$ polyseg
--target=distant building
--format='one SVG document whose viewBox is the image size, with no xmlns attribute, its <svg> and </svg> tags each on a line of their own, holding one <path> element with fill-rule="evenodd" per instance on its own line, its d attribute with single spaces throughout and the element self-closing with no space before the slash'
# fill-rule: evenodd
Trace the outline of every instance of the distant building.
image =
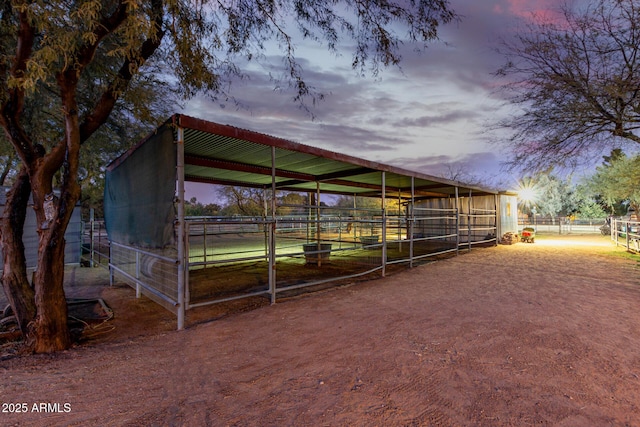
<svg viewBox="0 0 640 427">
<path fill-rule="evenodd" d="M 65 251 L 65 264 L 79 264 L 81 255 L 82 233 L 81 211 L 78 206 L 73 213 L 65 235 L 66 244 Z M 23 239 L 25 250 L 27 268 L 31 269 L 35 269 L 37 265 L 38 237 L 36 229 L 36 218 L 34 210 L 32 208 L 32 201 L 30 200 L 25 223 Z M 6 194 L 9 189 L 8 187 L 0 187 L 0 212 L 3 216 L 6 203 Z M 3 259 L 2 248 L 0 248 L 0 272 L 3 268 Z"/>
</svg>

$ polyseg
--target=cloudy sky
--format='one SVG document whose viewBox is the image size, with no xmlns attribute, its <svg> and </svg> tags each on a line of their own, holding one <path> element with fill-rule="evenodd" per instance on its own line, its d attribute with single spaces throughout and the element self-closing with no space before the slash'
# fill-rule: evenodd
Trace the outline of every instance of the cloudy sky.
<svg viewBox="0 0 640 427">
<path fill-rule="evenodd" d="M 502 82 L 492 74 L 504 60 L 494 51 L 500 38 L 507 38 L 517 19 L 529 19 L 532 13 L 545 11 L 557 4 L 555 0 L 451 0 L 452 8 L 463 17 L 460 22 L 441 27 L 440 41 L 432 43 L 425 53 L 417 54 L 408 46 L 403 54 L 402 69 L 388 68 L 376 77 L 360 76 L 350 67 L 351 53 L 347 52 L 338 57 L 329 53 L 321 46 L 299 42 L 297 54 L 309 83 L 327 96 L 312 108 L 313 118 L 291 101 L 292 91 L 274 89 L 274 83 L 262 72 L 250 72 L 250 79 L 234 84 L 232 92 L 242 106 L 200 98 L 190 101 L 183 113 L 204 119 L 248 129 L 339 152 L 448 178 L 464 170 L 466 175 L 458 178 L 481 178 L 485 183 L 505 188 L 515 181 L 515 177 L 501 169 L 501 163 L 510 157 L 506 149 L 490 141 L 500 140 L 501 135 L 489 129 L 496 119 L 511 112 L 495 90 Z M 278 57 L 269 58 L 268 52 L 264 62 L 279 61 Z"/>
</svg>

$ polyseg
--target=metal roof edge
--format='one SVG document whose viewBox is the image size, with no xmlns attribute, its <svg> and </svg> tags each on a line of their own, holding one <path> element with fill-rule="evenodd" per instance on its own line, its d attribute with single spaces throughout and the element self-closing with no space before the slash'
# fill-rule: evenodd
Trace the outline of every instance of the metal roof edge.
<svg viewBox="0 0 640 427">
<path fill-rule="evenodd" d="M 199 131 L 219 134 L 219 135 L 241 139 L 251 142 L 304 153 L 345 162 L 378 171 L 383 171 L 435 182 L 447 186 L 459 187 L 490 194 L 499 194 L 496 190 L 471 185 L 431 175 L 361 158 L 316 147 L 311 146 L 258 132 L 240 128 L 230 125 L 225 125 L 181 114 L 174 114 L 170 120 L 177 126 Z"/>
</svg>

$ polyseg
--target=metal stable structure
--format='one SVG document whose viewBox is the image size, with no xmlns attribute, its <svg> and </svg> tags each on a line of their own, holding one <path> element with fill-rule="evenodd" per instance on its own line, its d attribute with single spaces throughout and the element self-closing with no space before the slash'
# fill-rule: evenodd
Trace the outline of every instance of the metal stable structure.
<svg viewBox="0 0 640 427">
<path fill-rule="evenodd" d="M 417 260 L 471 249 L 473 245 L 495 245 L 503 230 L 501 197 L 498 192 L 330 151 L 227 125 L 223 125 L 183 115 L 174 115 L 150 135 L 108 166 L 105 194 L 105 217 L 111 245 L 110 268 L 112 280 L 118 277 L 176 314 L 178 330 L 184 328 L 186 311 L 198 306 L 260 295 L 275 303 L 278 295 L 301 288 L 373 274 L 384 276 L 391 265 L 402 264 L 412 267 Z M 262 189 L 267 195 L 262 218 L 186 218 L 185 213 L 185 185 L 187 181 Z M 326 194 L 379 200 L 379 208 L 362 208 L 356 205 L 340 208 L 325 206 L 320 201 Z M 294 207 L 279 204 L 278 193 L 293 192 L 307 195 L 308 204 Z M 243 274 L 251 276 L 253 281 L 240 290 L 229 291 L 242 281 Z M 296 211 L 297 215 L 282 215 L 283 208 Z M 395 208 L 387 208 L 392 200 Z"/>
</svg>

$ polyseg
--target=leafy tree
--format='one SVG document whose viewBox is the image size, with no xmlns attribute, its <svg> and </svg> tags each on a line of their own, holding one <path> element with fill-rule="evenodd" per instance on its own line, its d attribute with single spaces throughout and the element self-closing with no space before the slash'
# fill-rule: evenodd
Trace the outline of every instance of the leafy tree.
<svg viewBox="0 0 640 427">
<path fill-rule="evenodd" d="M 627 210 L 622 207 L 628 204 L 634 207 L 637 212 L 640 207 L 640 189 L 638 184 L 640 183 L 640 155 L 629 157 L 618 150 L 614 150 L 610 156 L 605 156 L 603 164 L 596 168 L 596 173 L 587 180 L 587 187 L 595 194 L 600 196 L 603 205 L 608 209 L 611 214 L 620 214 Z"/>
<path fill-rule="evenodd" d="M 278 196 L 278 200 L 277 215 L 304 215 L 309 211 L 305 207 L 309 202 L 306 195 L 304 194 L 293 192 L 285 192 Z"/>
<path fill-rule="evenodd" d="M 515 155 L 512 165 L 532 170 L 551 165 L 575 166 L 592 159 L 594 154 L 623 143 L 640 143 L 640 7 L 635 0 L 598 0 L 580 8 L 579 2 L 572 3 L 576 8 L 566 5 L 561 8 L 562 18 L 534 17 L 524 30 L 518 33 L 514 42 L 505 42 L 502 50 L 507 62 L 496 74 L 510 78 L 505 88 L 511 102 L 520 112 L 500 124 L 514 130 L 510 140 Z"/>
<path fill-rule="evenodd" d="M 585 219 L 599 219 L 607 217 L 607 214 L 596 196 L 584 185 L 578 185 L 576 188 L 577 212 L 580 218 Z"/>
<path fill-rule="evenodd" d="M 218 204 L 207 204 L 205 205 L 200 202 L 198 202 L 196 197 L 192 197 L 189 201 L 185 201 L 185 214 L 188 216 L 215 216 L 219 215 L 221 208 Z"/>
<path fill-rule="evenodd" d="M 356 196 L 355 199 L 355 207 L 358 209 L 366 209 L 374 211 L 379 211 L 381 208 L 381 203 L 379 198 L 375 198 Z M 354 208 L 354 200 L 353 196 L 339 196 L 336 200 L 334 205 L 339 207 L 346 208 Z"/>
<path fill-rule="evenodd" d="M 105 165 L 128 149 L 132 144 L 148 134 L 163 120 L 174 112 L 174 105 L 179 103 L 179 97 L 174 88 L 164 82 L 148 76 L 131 81 L 127 91 L 118 101 L 106 122 L 91 136 L 89 144 L 85 144 L 80 153 L 78 178 L 82 192 L 82 209 L 95 208 L 101 212 L 103 193 Z M 63 135 L 60 128 L 52 124 L 62 122 L 62 112 L 56 107 L 60 94 L 51 90 L 40 90 L 37 97 L 28 98 L 22 114 L 25 118 L 24 128 L 34 141 L 50 142 L 59 140 Z M 0 158 L 4 167 L 0 173 L 0 185 L 4 185 L 14 177 L 20 166 L 20 160 L 15 150 L 2 133 L 0 137 Z M 110 58 L 103 55 L 96 58 L 94 66 L 88 69 L 88 82 L 95 82 L 104 79 L 99 70 L 105 67 L 113 66 Z M 80 104 L 85 105 L 100 95 L 98 85 L 92 84 L 83 87 L 78 95 L 85 99 Z M 59 185 L 59 174 L 54 177 L 54 185 Z"/>
<path fill-rule="evenodd" d="M 260 189 L 231 186 L 224 186 L 219 189 L 219 193 L 221 197 L 226 203 L 221 210 L 221 214 L 228 216 L 238 215 L 247 216 L 260 217 L 265 214 L 265 206 L 270 216 L 271 208 L 271 189 Z M 308 213 L 308 209 L 306 206 L 310 203 L 306 194 L 286 191 L 276 191 L 276 215 L 304 215 Z"/>
<path fill-rule="evenodd" d="M 541 216 L 546 217 L 554 218 L 563 211 L 563 186 L 560 180 L 553 176 L 546 174 L 541 174 L 537 180 L 537 185 L 540 189 L 540 196 L 537 204 L 538 208 L 538 212 Z"/>
<path fill-rule="evenodd" d="M 548 172 L 528 177 L 522 179 L 522 188 L 527 190 L 529 197 L 522 200 L 521 210 L 526 213 L 531 214 L 533 208 L 535 207 L 538 214 L 544 217 L 554 218 L 560 215 L 564 216 L 573 213 L 577 211 L 578 201 L 570 180 L 564 180 Z"/>
<path fill-rule="evenodd" d="M 162 5 L 157 3 L 139 11 L 130 3 L 103 5 L 98 2 L 42 2 L 3 1 L 0 10 L 0 42 L 3 54 L 0 58 L 0 123 L 20 165 L 15 174 L 0 227 L 4 254 L 3 288 L 14 310 L 23 334 L 38 353 L 67 348 L 70 343 L 67 325 L 66 302 L 62 285 L 64 270 L 64 233 L 74 207 L 79 198 L 82 178 L 88 178 L 98 170 L 96 160 L 105 161 L 105 151 L 122 151 L 122 146 L 114 150 L 113 126 L 135 123 L 134 129 L 140 129 L 140 119 L 154 110 L 142 104 L 141 90 L 151 79 L 137 72 L 159 45 Z M 39 238 L 38 267 L 31 283 L 27 277 L 22 233 L 29 194 L 33 197 Z M 86 141 L 106 140 L 105 150 L 80 148 Z M 81 170 L 80 165 L 81 152 L 95 161 Z M 60 187 L 59 195 L 54 194 L 53 187 Z M 118 119 L 126 115 L 127 122 Z"/>
<path fill-rule="evenodd" d="M 263 217 L 265 210 L 265 204 L 269 203 L 270 198 L 270 194 L 265 193 L 262 189 L 258 189 L 232 186 L 225 186 L 220 191 L 221 196 L 226 202 L 221 211 L 221 215 L 230 216 L 239 215 L 244 216 Z"/>
<path fill-rule="evenodd" d="M 344 39 L 354 40 L 353 67 L 363 71 L 369 68 L 375 74 L 381 66 L 400 64 L 399 49 L 404 40 L 428 42 L 436 38 L 438 26 L 457 17 L 446 0 L 418 0 L 400 4 L 365 0 L 358 3 L 314 0 L 190 2 L 175 0 L 50 0 L 46 2 L 29 0 L 1 0 L 0 16 L 0 123 L 22 164 L 7 198 L 6 210 L 1 225 L 4 260 L 3 287 L 18 319 L 23 334 L 34 343 L 35 352 L 50 352 L 70 347 L 66 302 L 63 287 L 64 263 L 64 234 L 74 206 L 80 197 L 80 156 L 89 140 L 108 120 L 118 102 L 135 94 L 133 87 L 155 77 L 173 82 L 186 98 L 205 91 L 214 98 L 227 96 L 225 84 L 243 73 L 236 65 L 239 58 L 250 60 L 261 53 L 267 40 L 275 40 L 281 48 L 287 75 L 301 104 L 315 93 L 305 80 L 296 56 L 294 36 L 286 24 L 293 22 L 302 37 L 326 42 L 328 49 L 336 52 Z M 33 198 L 39 236 L 38 267 L 31 283 L 27 277 L 22 236 L 27 203 L 30 193 Z M 48 107 L 38 110 L 36 100 L 45 94 L 54 94 Z M 60 196 L 53 196 L 54 178 L 59 184 Z M 397 34 L 400 28 L 406 29 L 408 36 Z M 38 125 L 40 132 L 31 132 Z"/>
</svg>

